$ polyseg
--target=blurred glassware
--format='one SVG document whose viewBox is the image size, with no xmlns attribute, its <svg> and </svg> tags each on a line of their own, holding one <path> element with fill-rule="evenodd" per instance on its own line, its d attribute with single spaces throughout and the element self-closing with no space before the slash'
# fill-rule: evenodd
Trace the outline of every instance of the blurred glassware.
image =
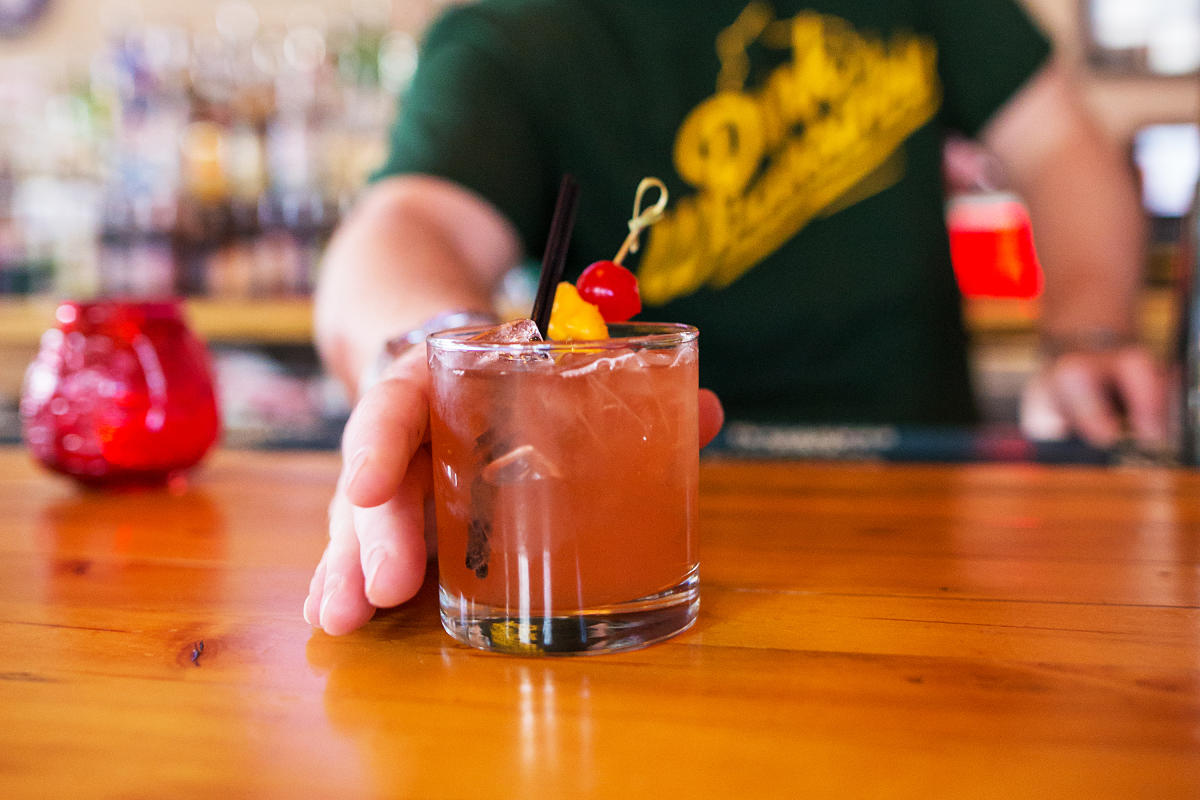
<svg viewBox="0 0 1200 800">
<path fill-rule="evenodd" d="M 220 424 L 208 350 L 186 325 L 179 300 L 112 300 L 82 302 L 64 301 L 56 311 L 57 325 L 42 336 L 40 351 L 26 373 L 20 409 L 25 441 L 35 459 L 47 467 L 90 485 L 162 484 L 172 480 L 197 463 L 217 440 Z"/>
<path fill-rule="evenodd" d="M 1016 195 L 1007 192 L 993 191 L 956 195 L 948 201 L 946 217 L 953 267 L 961 292 L 968 297 L 984 297 L 1030 299 L 1037 297 L 1042 289 L 1042 270 L 1035 250 L 1031 221 L 1026 207 Z"/>
<path fill-rule="evenodd" d="M 1182 218 L 1187 215 L 1191 207 L 1197 183 L 1200 179 L 1200 123 L 1162 123 L 1146 125 L 1138 129 L 1134 137 L 1133 156 L 1141 176 L 1143 205 L 1148 214 L 1155 217 Z"/>
</svg>

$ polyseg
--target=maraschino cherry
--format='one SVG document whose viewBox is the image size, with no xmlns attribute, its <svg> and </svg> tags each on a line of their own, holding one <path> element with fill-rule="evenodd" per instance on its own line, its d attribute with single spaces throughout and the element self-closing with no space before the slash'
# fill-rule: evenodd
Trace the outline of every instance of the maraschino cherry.
<svg viewBox="0 0 1200 800">
<path fill-rule="evenodd" d="M 592 264 L 583 271 L 576 283 L 577 290 L 582 298 L 598 307 L 605 322 L 622 322 L 628 320 L 641 311 L 642 306 L 636 275 L 623 266 L 613 261 L 599 261 Z"/>
</svg>

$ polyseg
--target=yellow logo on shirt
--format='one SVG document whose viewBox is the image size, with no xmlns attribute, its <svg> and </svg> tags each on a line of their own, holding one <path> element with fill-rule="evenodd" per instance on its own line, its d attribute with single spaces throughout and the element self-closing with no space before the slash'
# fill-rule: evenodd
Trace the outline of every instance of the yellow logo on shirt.
<svg viewBox="0 0 1200 800">
<path fill-rule="evenodd" d="M 942 98 L 936 72 L 936 47 L 930 38 L 902 33 L 883 41 L 856 31 L 841 18 L 805 12 L 789 20 L 776 20 L 768 4 L 755 1 L 718 37 L 716 45 L 722 66 L 715 94 L 693 109 L 677 132 L 673 156 L 679 176 L 697 191 L 677 203 L 653 229 L 638 270 L 641 297 L 652 306 L 695 291 L 703 286 L 725 287 L 784 244 L 815 217 L 853 204 L 893 184 L 904 170 L 899 145 L 935 114 Z M 770 47 L 791 49 L 791 60 L 775 69 L 758 89 L 743 88 L 750 68 L 746 48 L 755 41 Z"/>
</svg>

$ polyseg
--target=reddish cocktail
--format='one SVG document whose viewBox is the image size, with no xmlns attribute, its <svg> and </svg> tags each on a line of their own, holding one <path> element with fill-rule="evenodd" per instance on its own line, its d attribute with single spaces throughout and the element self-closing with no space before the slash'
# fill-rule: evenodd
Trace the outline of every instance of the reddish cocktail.
<svg viewBox="0 0 1200 800">
<path fill-rule="evenodd" d="M 428 339 L 433 391 L 431 406 L 442 620 L 449 634 L 480 648 L 525 653 L 597 652 L 641 646 L 682 631 L 694 621 L 698 606 L 696 543 L 698 335 L 693 327 L 671 324 L 612 324 L 609 339 L 591 342 L 537 342 L 498 344 L 471 340 L 480 330 L 445 332 Z"/>
</svg>

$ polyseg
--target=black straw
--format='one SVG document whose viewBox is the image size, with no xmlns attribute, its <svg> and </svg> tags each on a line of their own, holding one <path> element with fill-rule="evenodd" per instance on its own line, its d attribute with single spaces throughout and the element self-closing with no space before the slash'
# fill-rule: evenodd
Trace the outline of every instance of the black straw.
<svg viewBox="0 0 1200 800">
<path fill-rule="evenodd" d="M 531 316 L 543 337 L 548 339 L 548 328 L 555 292 L 564 272 L 567 251 L 575 221 L 579 192 L 578 185 L 572 175 L 566 173 L 562 179 L 543 257 L 537 293 Z"/>
</svg>

